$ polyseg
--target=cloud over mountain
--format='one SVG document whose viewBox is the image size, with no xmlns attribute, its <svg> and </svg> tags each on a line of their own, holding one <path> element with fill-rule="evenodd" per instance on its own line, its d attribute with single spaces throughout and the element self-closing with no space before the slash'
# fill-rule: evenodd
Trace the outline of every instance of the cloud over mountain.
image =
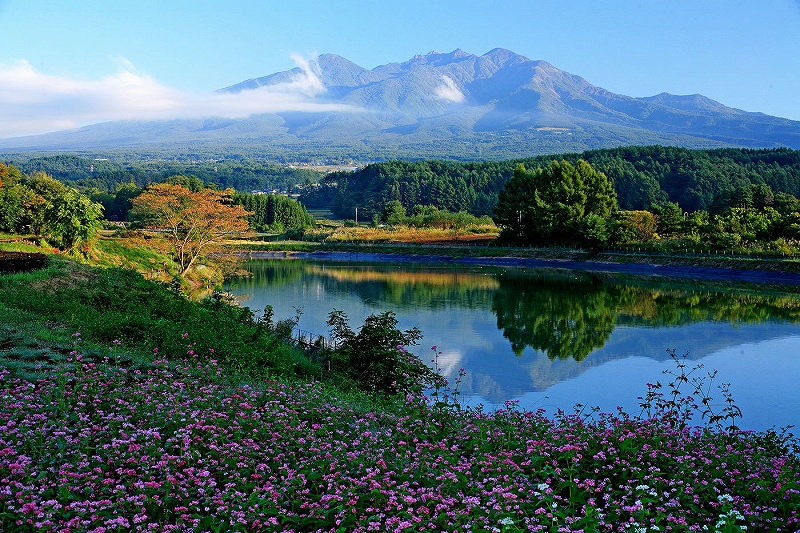
<svg viewBox="0 0 800 533">
<path fill-rule="evenodd" d="M 298 72 L 282 83 L 236 93 L 196 93 L 181 91 L 164 85 L 146 74 L 138 73 L 128 61 L 120 60 L 122 67 L 117 73 L 98 80 L 84 80 L 46 74 L 38 71 L 26 60 L 0 69 L 0 137 L 20 136 L 75 128 L 99 122 L 126 120 L 140 121 L 213 117 L 242 118 L 256 114 L 296 111 L 309 112 L 340 112 L 357 110 L 349 105 L 317 101 L 316 97 L 326 92 L 316 64 L 296 55 Z"/>
<path fill-rule="evenodd" d="M 442 85 L 441 85 L 435 89 L 435 94 L 440 98 L 447 101 L 455 103 L 460 103 L 464 102 L 466 98 L 459 88 L 456 86 L 454 81 L 449 77 L 445 75 L 441 76 L 442 81 Z"/>
</svg>

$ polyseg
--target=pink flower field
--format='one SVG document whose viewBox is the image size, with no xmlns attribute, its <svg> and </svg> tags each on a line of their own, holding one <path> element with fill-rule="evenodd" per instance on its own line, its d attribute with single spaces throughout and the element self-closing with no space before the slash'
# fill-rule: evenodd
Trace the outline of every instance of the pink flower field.
<svg viewBox="0 0 800 533">
<path fill-rule="evenodd" d="M 522 412 L 510 403 L 507 409 L 489 413 L 462 410 L 413 395 L 394 402 L 393 407 L 373 411 L 359 403 L 336 399 L 327 387 L 317 383 L 289 385 L 275 381 L 238 387 L 227 383 L 215 362 L 191 353 L 188 360 L 178 363 L 156 360 L 148 370 L 119 369 L 109 364 L 82 363 L 79 357 L 35 383 L 21 381 L 0 367 L 0 532 L 43 531 L 75 532 L 144 531 L 504 532 L 797 531 L 800 526 L 800 460 L 769 439 L 755 435 L 676 426 L 667 413 L 640 420 L 618 413 L 587 417 L 565 415 L 548 420 L 541 412 Z"/>
</svg>

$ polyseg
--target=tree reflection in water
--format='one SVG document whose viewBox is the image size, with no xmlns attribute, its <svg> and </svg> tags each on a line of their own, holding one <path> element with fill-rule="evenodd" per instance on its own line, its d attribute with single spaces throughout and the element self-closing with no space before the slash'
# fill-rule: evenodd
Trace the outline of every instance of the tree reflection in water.
<svg viewBox="0 0 800 533">
<path fill-rule="evenodd" d="M 505 273 L 498 277 L 500 286 L 493 298 L 492 309 L 497 316 L 497 326 L 509 341 L 515 354 L 521 355 L 526 346 L 545 352 L 551 359 L 573 358 L 580 361 L 596 349 L 603 346 L 613 332 L 617 311 L 616 298 L 601 281 L 590 276 L 562 276 L 532 277 Z"/>
<path fill-rule="evenodd" d="M 800 299 L 796 293 L 785 292 L 786 288 L 750 287 L 722 282 L 709 282 L 703 285 L 672 280 L 629 280 L 625 282 L 603 274 L 543 270 L 539 272 L 509 271 L 498 275 L 499 287 L 493 298 L 492 309 L 497 317 L 497 327 L 510 342 L 515 354 L 521 355 L 526 347 L 543 351 L 551 359 L 573 358 L 579 361 L 605 344 L 616 326 L 662 327 L 684 325 L 701 322 L 728 322 L 733 325 L 781 321 L 792 323 L 800 322 Z"/>
</svg>

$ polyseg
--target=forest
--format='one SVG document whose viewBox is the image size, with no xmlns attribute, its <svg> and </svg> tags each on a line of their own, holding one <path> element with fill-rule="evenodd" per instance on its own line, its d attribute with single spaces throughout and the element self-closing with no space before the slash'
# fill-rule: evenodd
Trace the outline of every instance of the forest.
<svg viewBox="0 0 800 533">
<path fill-rule="evenodd" d="M 330 207 L 335 216 L 352 219 L 356 207 L 365 219 L 382 212 L 387 202 L 397 200 L 409 211 L 416 205 L 431 205 L 454 212 L 465 211 L 478 216 L 492 214 L 498 195 L 520 163 L 527 168 L 547 167 L 554 158 L 575 164 L 582 159 L 609 178 L 616 192 L 619 208 L 623 210 L 650 210 L 653 206 L 670 202 L 678 204 L 684 212 L 704 210 L 713 214 L 733 206 L 746 207 L 759 196 L 783 193 L 796 197 L 800 196 L 800 151 L 787 149 L 726 149 L 700 150 L 660 146 L 632 146 L 506 161 L 466 162 L 440 161 L 392 161 L 372 164 L 354 172 L 333 172 L 324 177 L 318 187 L 307 188 L 300 200 L 307 206 Z"/>
<path fill-rule="evenodd" d="M 120 185 L 133 184 L 141 188 L 151 183 L 159 183 L 174 175 L 194 176 L 206 184 L 213 184 L 220 189 L 232 188 L 243 192 L 276 190 L 285 191 L 319 181 L 322 174 L 315 170 L 251 158 L 230 157 L 223 159 L 188 159 L 144 158 L 140 160 L 97 158 L 66 154 L 59 154 L 27 158 L 12 158 L 5 164 L 12 164 L 26 174 L 45 172 L 61 182 L 68 184 L 84 192 L 114 192 Z"/>
</svg>

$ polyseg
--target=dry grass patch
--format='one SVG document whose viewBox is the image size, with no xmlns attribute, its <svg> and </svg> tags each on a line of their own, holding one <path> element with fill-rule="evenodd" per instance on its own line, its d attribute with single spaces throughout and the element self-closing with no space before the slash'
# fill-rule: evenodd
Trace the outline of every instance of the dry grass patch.
<svg viewBox="0 0 800 533">
<path fill-rule="evenodd" d="M 422 228 L 400 226 L 392 228 L 358 227 L 343 227 L 336 228 L 327 238 L 327 242 L 349 242 L 358 241 L 393 243 L 438 244 L 473 244 L 478 243 L 487 244 L 497 237 L 499 230 L 493 226 L 479 227 L 456 230 L 452 229 Z"/>
</svg>

